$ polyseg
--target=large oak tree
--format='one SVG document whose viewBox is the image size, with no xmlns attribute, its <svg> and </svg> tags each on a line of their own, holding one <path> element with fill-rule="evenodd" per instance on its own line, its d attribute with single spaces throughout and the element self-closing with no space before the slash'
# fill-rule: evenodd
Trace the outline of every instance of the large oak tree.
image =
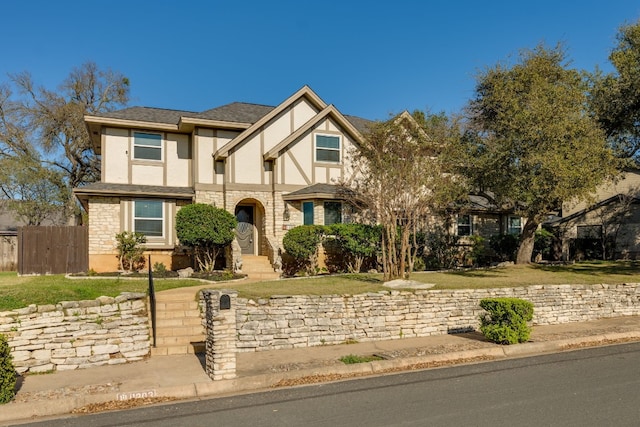
<svg viewBox="0 0 640 427">
<path fill-rule="evenodd" d="M 94 62 L 88 62 L 73 70 L 56 90 L 37 85 L 28 72 L 10 75 L 9 80 L 0 86 L 0 162 L 3 172 L 0 176 L 0 190 L 3 196 L 15 202 L 9 205 L 16 208 L 28 206 L 39 206 L 38 214 L 32 218 L 27 218 L 27 223 L 39 223 L 42 219 L 41 214 L 48 208 L 60 217 L 61 208 L 66 208 L 70 214 L 75 208 L 71 189 L 100 179 L 100 162 L 93 149 L 83 118 L 85 114 L 97 114 L 110 111 L 125 105 L 128 101 L 129 91 L 129 80 L 119 73 L 100 69 Z M 22 209 L 21 217 L 33 210 Z M 22 164 L 24 168 L 15 168 Z M 26 169 L 33 173 L 25 173 Z"/>
<path fill-rule="evenodd" d="M 632 24 L 621 26 L 617 36 L 617 43 L 608 58 L 616 70 L 611 73 L 596 72 L 592 75 L 593 85 L 591 96 L 592 106 L 617 156 L 635 161 L 636 165 L 640 165 L 640 21 Z"/>
<path fill-rule="evenodd" d="M 474 97 L 468 105 L 469 130 L 465 143 L 467 157 L 462 168 L 480 190 L 502 207 L 511 208 L 526 219 L 517 254 L 517 263 L 531 263 L 535 231 L 548 214 L 559 209 L 563 200 L 586 198 L 604 181 L 615 176 L 617 163 L 606 141 L 604 133 L 589 111 L 587 93 L 588 86 L 584 73 L 568 67 L 566 56 L 560 45 L 551 49 L 541 45 L 532 50 L 525 50 L 520 54 L 516 63 L 508 65 L 500 64 L 479 73 Z"/>
</svg>

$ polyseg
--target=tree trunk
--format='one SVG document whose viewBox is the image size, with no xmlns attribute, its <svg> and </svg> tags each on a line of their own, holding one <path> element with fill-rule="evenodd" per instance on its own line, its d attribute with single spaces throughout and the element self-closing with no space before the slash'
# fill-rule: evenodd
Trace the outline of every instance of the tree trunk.
<svg viewBox="0 0 640 427">
<path fill-rule="evenodd" d="M 516 264 L 527 264 L 531 263 L 535 240 L 535 231 L 537 230 L 539 223 L 534 219 L 528 218 L 524 227 L 521 237 L 520 243 L 518 248 L 516 260 Z"/>
</svg>

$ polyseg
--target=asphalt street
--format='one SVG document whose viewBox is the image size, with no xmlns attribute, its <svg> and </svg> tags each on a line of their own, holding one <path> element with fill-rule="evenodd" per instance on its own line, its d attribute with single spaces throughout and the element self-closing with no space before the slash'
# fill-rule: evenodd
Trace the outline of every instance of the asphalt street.
<svg viewBox="0 0 640 427">
<path fill-rule="evenodd" d="M 466 426 L 637 426 L 640 417 L 640 342 L 531 357 L 436 369 L 310 386 L 305 386 L 237 396 L 154 406 L 132 410 L 70 417 L 25 425 L 58 427 L 94 426 L 256 426 Z"/>
</svg>

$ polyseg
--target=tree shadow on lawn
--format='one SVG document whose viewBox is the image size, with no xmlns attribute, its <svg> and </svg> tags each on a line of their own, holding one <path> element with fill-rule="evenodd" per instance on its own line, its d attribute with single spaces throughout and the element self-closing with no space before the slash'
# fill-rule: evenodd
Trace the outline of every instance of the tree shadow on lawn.
<svg viewBox="0 0 640 427">
<path fill-rule="evenodd" d="M 455 271 L 443 271 L 442 273 L 446 274 L 450 274 L 455 276 L 466 277 L 472 277 L 491 278 L 504 277 L 508 276 L 509 272 L 508 270 L 499 268 L 480 268 L 476 269 L 470 269 Z"/>
<path fill-rule="evenodd" d="M 634 261 L 615 262 L 609 261 L 594 261 L 590 262 L 585 262 L 567 265 L 556 265 L 534 264 L 530 265 L 535 269 L 548 272 L 563 272 L 586 275 L 604 276 L 617 275 L 629 276 L 640 275 L 640 262 Z"/>
</svg>

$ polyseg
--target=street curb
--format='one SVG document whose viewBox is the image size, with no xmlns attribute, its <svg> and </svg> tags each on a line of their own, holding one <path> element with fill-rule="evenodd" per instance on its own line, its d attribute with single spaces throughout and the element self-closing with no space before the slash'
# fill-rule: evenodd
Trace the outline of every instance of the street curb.
<svg viewBox="0 0 640 427">
<path fill-rule="evenodd" d="M 509 346 L 501 346 L 438 354 L 377 361 L 348 365 L 339 365 L 312 368 L 301 370 L 264 374 L 226 380 L 194 383 L 176 386 L 157 388 L 153 397 L 183 399 L 189 399 L 270 389 L 276 386 L 283 381 L 315 376 L 319 377 L 328 376 L 344 377 L 363 376 L 395 372 L 413 368 L 420 369 L 429 369 L 428 364 L 478 363 L 487 360 L 503 359 L 564 351 L 573 347 L 607 345 L 615 342 L 640 340 L 640 330 L 630 332 L 614 333 L 544 342 L 531 342 Z M 112 392 L 92 395 L 80 396 L 34 402 L 12 402 L 0 406 L 0 422 L 23 421 L 30 418 L 63 415 L 88 405 L 117 401 L 119 393 Z"/>
</svg>

